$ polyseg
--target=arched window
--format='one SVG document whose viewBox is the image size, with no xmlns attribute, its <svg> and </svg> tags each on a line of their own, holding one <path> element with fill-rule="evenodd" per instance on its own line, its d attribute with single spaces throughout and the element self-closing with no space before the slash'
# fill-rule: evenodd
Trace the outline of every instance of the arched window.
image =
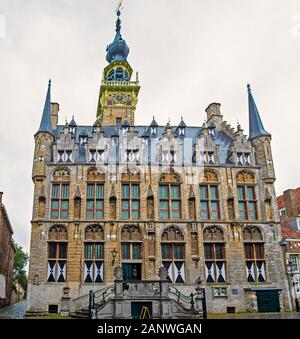
<svg viewBox="0 0 300 339">
<path fill-rule="evenodd" d="M 70 173 L 68 169 L 57 169 L 53 174 L 52 194 L 51 199 L 51 219 L 60 219 L 65 220 L 69 218 L 69 189 Z"/>
<path fill-rule="evenodd" d="M 169 172 L 171 173 L 166 173 L 162 175 L 160 179 L 159 190 L 159 215 L 161 219 L 181 219 L 181 179 L 179 175 L 173 172 Z"/>
<path fill-rule="evenodd" d="M 185 245 L 184 236 L 182 232 L 178 227 L 173 226 L 164 230 L 162 234 L 161 240 L 162 262 L 163 266 L 167 269 L 168 273 L 168 278 L 169 282 L 174 283 L 185 283 Z"/>
<path fill-rule="evenodd" d="M 86 198 L 87 196 L 86 205 L 86 218 L 91 220 L 94 219 L 104 219 L 104 191 L 105 173 L 99 172 L 96 168 L 92 168 L 88 170 L 87 177 L 87 193 Z"/>
<path fill-rule="evenodd" d="M 130 281 L 135 280 L 141 280 L 142 264 L 142 234 L 141 230 L 138 226 L 132 225 L 127 225 L 122 228 L 121 233 L 121 251 L 122 265 L 124 280 Z"/>
<path fill-rule="evenodd" d="M 253 174 L 249 172 L 243 171 L 238 173 L 236 178 L 238 195 L 239 210 L 240 220 L 258 220 L 257 202 L 255 190 L 255 179 Z"/>
<path fill-rule="evenodd" d="M 85 232 L 84 257 L 84 283 L 104 283 L 104 232 L 102 227 L 97 225 L 96 225 L 86 227 Z"/>
<path fill-rule="evenodd" d="M 110 81 L 129 81 L 129 75 L 127 71 L 121 68 L 119 68 L 111 70 L 107 76 L 107 80 Z"/>
<path fill-rule="evenodd" d="M 137 172 L 131 172 L 127 172 L 122 174 L 122 194 L 121 211 L 121 215 L 122 219 L 140 219 L 140 183 L 139 185 L 140 179 L 140 173 L 136 171 Z"/>
<path fill-rule="evenodd" d="M 200 179 L 201 184 L 200 185 L 200 218 L 210 220 L 216 220 L 220 219 L 220 211 L 219 194 L 218 189 L 219 181 L 218 177 L 216 173 L 212 171 L 204 171 L 204 172 Z"/>
<path fill-rule="evenodd" d="M 247 281 L 251 283 L 260 282 L 266 282 L 266 265 L 264 243 L 263 236 L 261 230 L 257 227 L 245 227 L 243 231 L 243 236 L 245 252 L 246 264 Z"/>
<path fill-rule="evenodd" d="M 226 261 L 225 240 L 224 233 L 221 227 L 214 226 L 212 227 L 208 227 L 204 230 L 203 235 L 204 241 L 205 261 L 205 265 L 206 281 L 209 283 L 226 283 Z"/>
<path fill-rule="evenodd" d="M 50 227 L 48 235 L 48 266 L 47 281 L 55 283 L 56 282 L 65 282 L 66 280 L 67 258 L 68 232 L 66 227 L 61 225 Z"/>
</svg>

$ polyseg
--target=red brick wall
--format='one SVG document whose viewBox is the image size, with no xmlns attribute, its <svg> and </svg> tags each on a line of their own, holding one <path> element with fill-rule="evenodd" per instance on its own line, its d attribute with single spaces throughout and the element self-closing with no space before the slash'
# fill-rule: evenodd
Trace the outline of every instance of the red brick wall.
<svg viewBox="0 0 300 339">
<path fill-rule="evenodd" d="M 5 305 L 10 303 L 11 294 L 12 286 L 12 276 L 14 256 L 14 250 L 12 244 L 12 235 L 4 217 L 2 209 L 0 207 L 0 273 L 6 277 L 6 299 L 0 299 L 0 305 Z"/>
<path fill-rule="evenodd" d="M 277 204 L 279 209 L 281 209 L 285 208 L 287 212 L 287 216 L 283 217 L 280 218 L 282 222 L 290 218 L 293 218 L 299 215 L 300 215 L 300 187 L 294 190 L 289 190 L 284 192 L 284 195 L 279 196 L 277 199 Z"/>
</svg>

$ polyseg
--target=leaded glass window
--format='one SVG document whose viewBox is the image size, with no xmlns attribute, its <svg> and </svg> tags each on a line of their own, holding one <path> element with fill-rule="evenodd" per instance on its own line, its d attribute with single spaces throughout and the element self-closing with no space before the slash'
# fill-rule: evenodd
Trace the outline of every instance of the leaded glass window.
<svg viewBox="0 0 300 339">
<path fill-rule="evenodd" d="M 242 220 L 258 220 L 257 204 L 255 192 L 255 187 L 253 186 L 239 186 L 237 187 L 238 195 L 238 199 L 240 218 Z"/>
<path fill-rule="evenodd" d="M 102 227 L 96 225 L 94 226 L 90 226 L 86 228 L 85 232 L 84 255 L 84 283 L 104 283 L 104 232 Z"/>
<path fill-rule="evenodd" d="M 122 219 L 139 219 L 140 217 L 140 188 L 139 184 L 122 184 L 122 196 L 121 209 L 121 213 Z"/>
<path fill-rule="evenodd" d="M 209 184 L 205 185 L 200 185 L 200 218 L 203 219 L 207 219 L 216 220 L 220 219 L 220 210 L 219 199 L 218 186 L 216 185 L 212 185 Z"/>
<path fill-rule="evenodd" d="M 86 215 L 87 219 L 100 219 L 104 218 L 104 184 L 92 183 L 94 184 L 88 184 L 87 187 L 87 192 L 86 211 Z"/>
<path fill-rule="evenodd" d="M 159 188 L 159 215 L 161 219 L 180 219 L 181 217 L 181 194 L 180 185 L 160 185 Z"/>
<path fill-rule="evenodd" d="M 53 184 L 52 187 L 51 211 L 51 219 L 68 219 L 69 213 L 69 184 Z"/>
<path fill-rule="evenodd" d="M 168 278 L 169 282 L 174 283 L 185 283 L 185 246 L 184 237 L 180 229 L 173 226 L 168 228 L 163 232 L 161 242 L 161 250 L 163 265 L 168 271 Z"/>
</svg>

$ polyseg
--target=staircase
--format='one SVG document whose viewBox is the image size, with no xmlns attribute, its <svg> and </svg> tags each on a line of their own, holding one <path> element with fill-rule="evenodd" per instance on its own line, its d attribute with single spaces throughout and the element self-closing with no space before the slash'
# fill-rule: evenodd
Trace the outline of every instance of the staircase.
<svg viewBox="0 0 300 339">
<path fill-rule="evenodd" d="M 96 312 L 96 314 L 106 305 L 110 302 L 111 298 L 113 298 L 114 294 L 114 285 L 110 286 L 95 292 L 94 295 L 94 309 Z M 89 317 L 89 308 L 87 307 L 83 307 L 85 308 L 80 308 L 75 310 L 75 312 L 70 313 L 71 318 L 82 319 L 88 319 Z M 78 298 L 74 300 L 75 304 L 77 300 L 85 298 L 87 298 L 88 301 L 89 295 L 85 295 Z"/>
</svg>

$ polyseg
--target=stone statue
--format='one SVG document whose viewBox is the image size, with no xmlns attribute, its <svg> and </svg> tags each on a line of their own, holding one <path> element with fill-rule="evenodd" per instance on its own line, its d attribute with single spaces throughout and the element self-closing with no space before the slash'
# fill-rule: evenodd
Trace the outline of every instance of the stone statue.
<svg viewBox="0 0 300 339">
<path fill-rule="evenodd" d="M 168 274 L 168 272 L 166 268 L 165 267 L 161 267 L 159 270 L 159 273 L 158 273 L 160 280 L 167 280 Z"/>
<path fill-rule="evenodd" d="M 114 271 L 114 274 L 115 280 L 123 280 L 123 272 L 121 267 L 116 267 Z"/>
</svg>

